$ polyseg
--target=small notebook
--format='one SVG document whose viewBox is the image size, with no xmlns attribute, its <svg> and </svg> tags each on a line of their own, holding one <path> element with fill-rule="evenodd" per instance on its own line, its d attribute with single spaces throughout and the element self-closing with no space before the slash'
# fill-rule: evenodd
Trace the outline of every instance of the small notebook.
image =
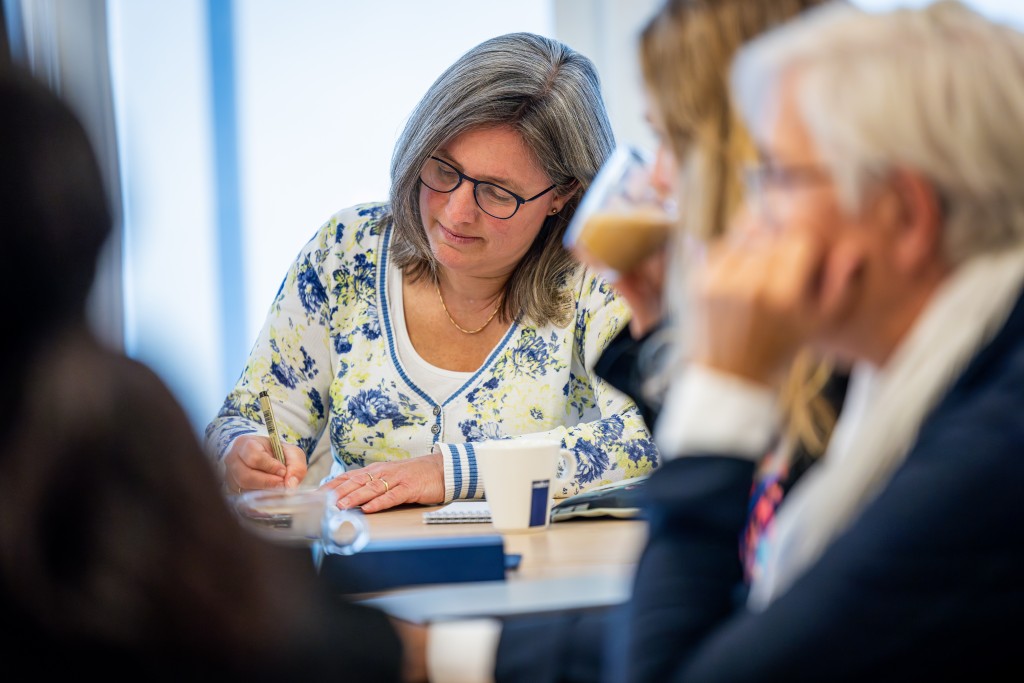
<svg viewBox="0 0 1024 683">
<path fill-rule="evenodd" d="M 455 523 L 490 522 L 491 518 L 489 506 L 486 500 L 465 500 L 463 501 L 455 501 L 444 507 L 439 509 L 423 513 L 423 521 L 428 524 L 445 523 Z"/>
</svg>

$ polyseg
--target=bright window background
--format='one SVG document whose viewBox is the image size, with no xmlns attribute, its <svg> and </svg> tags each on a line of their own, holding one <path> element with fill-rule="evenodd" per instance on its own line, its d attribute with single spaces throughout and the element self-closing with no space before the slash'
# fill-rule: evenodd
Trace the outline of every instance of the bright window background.
<svg viewBox="0 0 1024 683">
<path fill-rule="evenodd" d="M 431 82 L 463 52 L 486 38 L 512 31 L 531 31 L 559 38 L 592 58 L 598 67 L 617 140 L 650 145 L 636 65 L 636 34 L 661 0 L 519 0 L 516 4 L 462 0 L 356 2 L 347 0 L 108 0 L 111 53 L 124 198 L 125 349 L 157 370 L 185 406 L 198 432 L 212 417 L 240 371 L 269 304 L 295 254 L 330 214 L 353 203 L 386 199 L 391 149 L 408 113 Z M 968 4 L 995 18 L 1024 26 L 1024 4 L 1017 0 L 975 0 Z M 928 4 L 923 1 L 857 0 L 857 4 L 872 10 Z M 217 13 L 229 19 L 228 45 L 209 21 Z M 232 74 L 227 86 L 213 74 L 228 56 Z M 217 101 L 233 103 L 233 110 L 218 108 Z"/>
</svg>

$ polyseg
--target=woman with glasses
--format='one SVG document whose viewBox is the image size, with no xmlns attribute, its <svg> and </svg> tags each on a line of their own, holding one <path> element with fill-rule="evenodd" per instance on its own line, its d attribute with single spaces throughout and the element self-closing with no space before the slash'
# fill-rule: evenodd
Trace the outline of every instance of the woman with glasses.
<svg viewBox="0 0 1024 683">
<path fill-rule="evenodd" d="M 330 439 L 333 461 L 328 486 L 338 489 L 340 505 L 375 512 L 403 503 L 433 504 L 483 496 L 472 442 L 543 434 L 556 437 L 577 457 L 576 480 L 554 495 L 571 495 L 587 487 L 647 473 L 657 464 L 656 449 L 634 403 L 591 374 L 590 366 L 611 338 L 628 323 L 629 309 L 596 274 L 581 268 L 562 246 L 562 236 L 583 192 L 614 144 L 593 63 L 559 42 L 522 32 L 494 38 L 469 51 L 439 77 L 413 111 L 392 155 L 390 202 L 359 205 L 336 213 L 317 231 L 288 272 L 238 382 L 207 429 L 207 445 L 223 467 L 224 483 L 233 492 L 299 484 L 307 471 L 307 458 L 323 434 Z M 265 389 L 273 400 L 286 462 L 276 461 L 260 419 L 258 394 Z"/>
</svg>

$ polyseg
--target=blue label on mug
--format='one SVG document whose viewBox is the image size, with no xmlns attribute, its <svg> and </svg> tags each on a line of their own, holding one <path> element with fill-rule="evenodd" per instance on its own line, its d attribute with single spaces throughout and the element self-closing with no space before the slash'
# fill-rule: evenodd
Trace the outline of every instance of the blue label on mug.
<svg viewBox="0 0 1024 683">
<path fill-rule="evenodd" d="M 543 526 L 546 525 L 549 512 L 548 506 L 549 490 L 549 480 L 533 480 L 532 489 L 530 511 L 529 527 Z"/>
</svg>

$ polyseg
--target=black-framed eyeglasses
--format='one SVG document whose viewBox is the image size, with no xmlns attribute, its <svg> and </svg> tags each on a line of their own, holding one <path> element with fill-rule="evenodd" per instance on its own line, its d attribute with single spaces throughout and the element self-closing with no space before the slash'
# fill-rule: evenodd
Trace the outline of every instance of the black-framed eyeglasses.
<svg viewBox="0 0 1024 683">
<path fill-rule="evenodd" d="M 480 209 L 492 217 L 500 219 L 509 219 L 516 213 L 521 205 L 535 200 L 554 189 L 557 183 L 529 198 L 524 198 L 496 184 L 475 179 L 461 172 L 450 164 L 436 157 L 430 156 L 420 172 L 420 180 L 427 188 L 440 193 L 450 193 L 456 190 L 465 179 L 474 185 L 474 198 Z"/>
</svg>

